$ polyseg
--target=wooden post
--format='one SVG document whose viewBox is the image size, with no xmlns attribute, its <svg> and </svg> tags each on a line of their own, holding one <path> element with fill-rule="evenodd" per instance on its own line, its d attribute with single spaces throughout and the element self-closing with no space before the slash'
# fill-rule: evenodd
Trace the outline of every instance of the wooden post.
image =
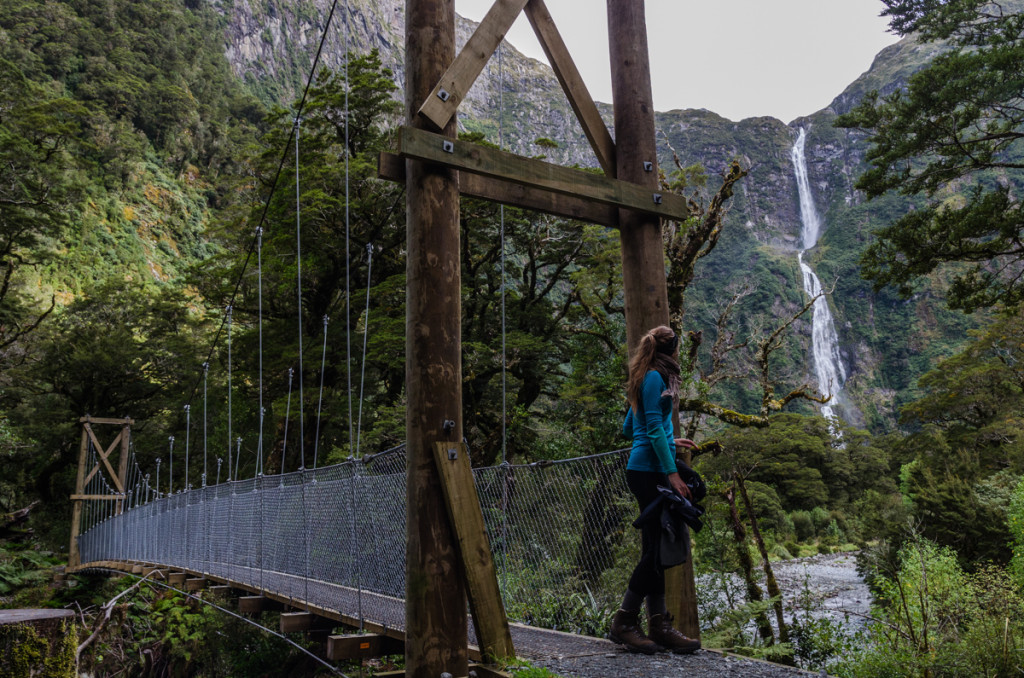
<svg viewBox="0 0 1024 678">
<path fill-rule="evenodd" d="M 650 74 L 644 0 L 608 0 L 607 4 L 613 96 L 614 127 L 616 138 L 616 178 L 642 185 L 654 194 L 659 192 L 653 101 Z M 627 329 L 627 342 L 631 355 L 644 334 L 653 327 L 669 323 L 664 249 L 660 219 L 623 209 L 620 213 L 620 239 L 622 248 L 624 297 Z M 699 626 L 694 591 L 692 562 L 669 570 L 666 575 L 669 592 L 681 591 L 676 600 L 669 600 L 669 610 L 677 617 L 676 626 L 689 637 L 699 638 Z"/>
<path fill-rule="evenodd" d="M 74 499 L 73 504 L 73 511 L 70 538 L 68 567 L 72 568 L 81 564 L 77 540 L 81 529 L 82 507 L 82 499 Z M 83 425 L 78 467 L 76 481 L 76 488 L 75 495 L 79 496 L 84 494 L 85 467 L 87 458 L 88 438 L 87 432 Z"/>
<path fill-rule="evenodd" d="M 436 678 L 444 672 L 460 677 L 468 674 L 467 626 L 465 586 L 433 456 L 433 443 L 441 441 L 462 441 L 461 390 L 461 335 L 458 172 L 420 161 L 406 161 L 407 252 L 406 386 L 408 401 L 406 421 L 407 445 L 406 674 L 409 678 Z M 454 0 L 406 0 L 406 124 L 422 129 L 426 123 L 417 113 L 455 56 Z M 447 137 L 456 137 L 455 115 L 441 132 Z"/>
<path fill-rule="evenodd" d="M 128 461 L 130 446 L 130 427 L 129 420 L 126 420 L 122 427 L 122 431 L 120 439 L 121 445 L 119 465 L 118 466 L 119 480 L 122 488 L 127 492 Z M 122 513 L 124 506 L 124 499 L 118 499 L 116 506 L 116 514 Z"/>
</svg>

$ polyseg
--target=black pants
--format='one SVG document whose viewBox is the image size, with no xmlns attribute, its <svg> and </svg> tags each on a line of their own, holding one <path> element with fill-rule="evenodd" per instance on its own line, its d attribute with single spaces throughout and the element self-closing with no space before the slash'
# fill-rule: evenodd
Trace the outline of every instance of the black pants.
<svg viewBox="0 0 1024 678">
<path fill-rule="evenodd" d="M 632 574 L 629 583 L 629 589 L 639 596 L 662 595 L 665 591 L 664 570 L 658 561 L 658 546 L 661 537 L 659 521 L 649 521 L 641 530 L 642 546 L 641 557 Z M 627 485 L 636 498 L 641 512 L 659 495 L 657 485 L 669 486 L 668 478 L 664 473 L 626 470 Z"/>
</svg>

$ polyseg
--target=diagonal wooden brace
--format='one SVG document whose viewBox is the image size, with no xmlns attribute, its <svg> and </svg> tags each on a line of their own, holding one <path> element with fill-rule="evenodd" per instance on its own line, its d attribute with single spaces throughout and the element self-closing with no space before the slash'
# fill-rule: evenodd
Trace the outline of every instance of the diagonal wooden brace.
<svg viewBox="0 0 1024 678">
<path fill-rule="evenodd" d="M 596 155 L 598 161 L 607 176 L 616 177 L 615 144 L 588 90 L 565 45 L 543 0 L 529 0 L 525 8 L 525 12 L 561 86 Z"/>
<path fill-rule="evenodd" d="M 470 606 L 482 655 L 489 660 L 511 657 L 515 655 L 508 623 L 498 584 L 495 567 L 471 470 L 468 448 L 464 443 L 435 442 L 434 453 L 446 505 L 465 573 Z"/>
<path fill-rule="evenodd" d="M 490 58 L 501 42 L 504 36 L 526 4 L 527 0 L 497 0 L 425 101 L 418 112 L 420 116 L 432 122 L 438 130 L 444 129 Z"/>
</svg>

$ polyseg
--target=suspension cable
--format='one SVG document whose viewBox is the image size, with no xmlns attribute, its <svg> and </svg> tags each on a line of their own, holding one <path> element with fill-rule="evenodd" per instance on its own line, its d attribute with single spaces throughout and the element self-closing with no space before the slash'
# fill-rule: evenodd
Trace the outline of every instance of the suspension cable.
<svg viewBox="0 0 1024 678">
<path fill-rule="evenodd" d="M 233 306 L 226 306 L 227 326 L 226 342 L 228 358 L 227 363 L 228 385 L 227 400 L 228 408 L 227 435 L 228 457 L 228 481 L 231 481 L 231 454 L 232 432 L 232 349 L 231 330 L 232 326 Z"/>
<path fill-rule="evenodd" d="M 190 599 L 212 607 L 228 615 L 241 620 L 287 642 L 322 665 L 343 678 L 350 678 L 337 668 L 284 635 L 260 624 L 253 620 L 243 616 L 193 594 L 157 580 L 151 579 L 123 571 L 105 567 L 98 567 L 89 569 L 97 569 L 145 580 L 149 583 L 157 585 L 176 592 Z"/>
</svg>

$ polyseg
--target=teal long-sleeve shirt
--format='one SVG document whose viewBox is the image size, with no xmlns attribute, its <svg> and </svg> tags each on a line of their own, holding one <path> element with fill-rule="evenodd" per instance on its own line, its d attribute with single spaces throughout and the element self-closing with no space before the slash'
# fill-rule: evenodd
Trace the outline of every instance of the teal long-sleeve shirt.
<svg viewBox="0 0 1024 678">
<path fill-rule="evenodd" d="M 672 418 L 672 397 L 663 394 L 667 386 L 659 371 L 651 370 L 645 376 L 642 386 L 638 412 L 634 412 L 632 406 L 627 413 L 623 427 L 623 435 L 634 440 L 627 465 L 627 470 L 662 472 L 667 474 L 676 472 Z"/>
</svg>

